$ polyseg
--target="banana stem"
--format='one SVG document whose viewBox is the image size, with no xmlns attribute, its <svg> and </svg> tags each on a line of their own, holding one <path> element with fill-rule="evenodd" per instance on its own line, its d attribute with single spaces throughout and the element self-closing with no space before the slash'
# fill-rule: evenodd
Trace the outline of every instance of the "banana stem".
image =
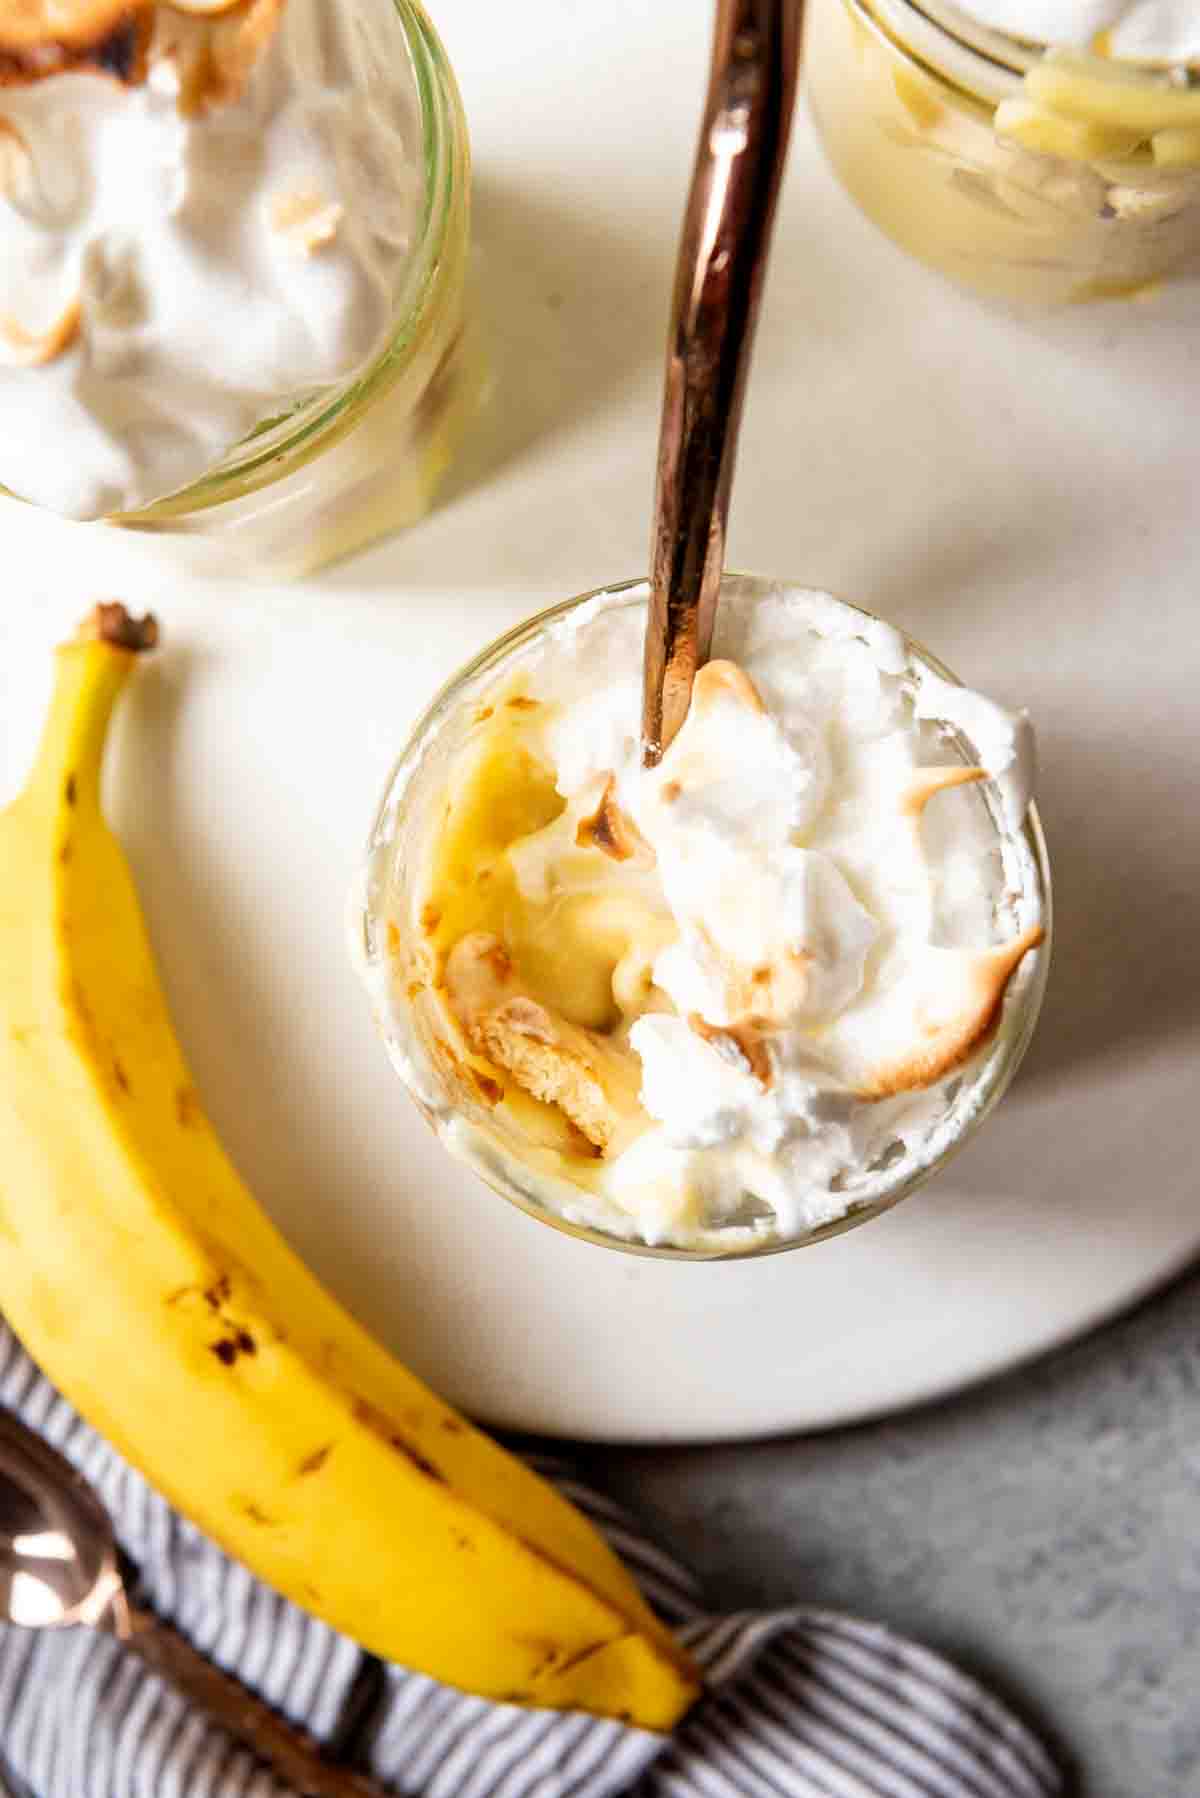
<svg viewBox="0 0 1200 1798">
<path fill-rule="evenodd" d="M 49 711 L 26 790 L 28 800 L 56 809 L 62 799 L 71 810 L 99 808 L 103 752 L 113 707 L 137 654 L 153 647 L 157 640 L 157 624 L 151 616 L 137 621 L 120 605 L 98 605 L 75 638 L 56 650 L 55 683 Z"/>
</svg>

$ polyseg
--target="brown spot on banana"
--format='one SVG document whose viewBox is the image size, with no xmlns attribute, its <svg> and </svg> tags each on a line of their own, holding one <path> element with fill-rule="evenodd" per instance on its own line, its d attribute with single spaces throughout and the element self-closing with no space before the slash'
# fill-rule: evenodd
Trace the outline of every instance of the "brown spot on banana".
<svg viewBox="0 0 1200 1798">
<path fill-rule="evenodd" d="M 175 1089 L 175 1113 L 177 1122 L 182 1129 L 191 1128 L 201 1116 L 201 1108 L 198 1093 L 188 1084 Z"/>
<path fill-rule="evenodd" d="M 355 1398 L 352 1405 L 353 1414 L 357 1420 L 365 1424 L 390 1447 L 403 1456 L 422 1475 L 440 1484 L 448 1484 L 445 1475 L 420 1449 L 396 1431 L 391 1421 L 366 1400 Z"/>
<path fill-rule="evenodd" d="M 302 1477 L 307 1477 L 320 1471 L 327 1461 L 333 1450 L 334 1443 L 327 1443 L 315 1449 L 300 1461 L 297 1468 L 297 1476 Z"/>
<path fill-rule="evenodd" d="M 257 1353 L 257 1345 L 253 1336 L 245 1328 L 231 1328 L 231 1333 L 210 1344 L 210 1351 L 223 1366 L 232 1367 L 242 1356 L 251 1357 Z"/>
<path fill-rule="evenodd" d="M 280 1520 L 266 1512 L 254 1501 L 240 1496 L 235 1496 L 233 1501 L 236 1507 L 251 1521 L 263 1527 L 278 1527 Z"/>
</svg>

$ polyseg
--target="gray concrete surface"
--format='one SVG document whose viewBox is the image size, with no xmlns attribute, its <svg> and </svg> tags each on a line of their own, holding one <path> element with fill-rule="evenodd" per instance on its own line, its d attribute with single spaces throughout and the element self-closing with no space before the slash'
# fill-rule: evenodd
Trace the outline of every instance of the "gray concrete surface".
<svg viewBox="0 0 1200 1798">
<path fill-rule="evenodd" d="M 877 1616 L 945 1651 L 1007 1695 L 1058 1749 L 1082 1798 L 1200 1798 L 1200 1274 L 1193 1273 L 1134 1313 L 1049 1359 L 955 1398 L 899 1417 L 821 1436 L 705 1449 L 583 1451 L 592 1477 L 628 1502 L 706 1578 L 713 1601 L 727 1607 L 805 1600 Z"/>
</svg>

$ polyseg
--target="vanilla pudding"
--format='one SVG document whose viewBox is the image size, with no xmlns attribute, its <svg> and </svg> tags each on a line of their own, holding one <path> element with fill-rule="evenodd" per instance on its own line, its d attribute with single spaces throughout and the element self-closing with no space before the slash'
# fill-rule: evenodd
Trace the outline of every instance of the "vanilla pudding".
<svg viewBox="0 0 1200 1798">
<path fill-rule="evenodd" d="M 398 1065 L 447 1146 L 512 1196 L 560 1221 L 606 1237 L 691 1253 L 739 1253 L 801 1240 L 898 1197 L 963 1139 L 998 1094 L 1030 1029 L 1044 973 L 1047 896 L 1036 833 L 1027 817 L 1034 753 L 1028 720 L 950 682 L 890 628 L 821 594 L 731 578 L 723 588 L 713 659 L 698 675 L 688 719 L 656 769 L 642 768 L 638 735 L 645 588 L 609 591 L 548 618 L 471 669 L 420 729 L 381 817 L 367 882 L 365 945 L 375 1008 Z"/>
<path fill-rule="evenodd" d="M 462 249 L 452 240 L 437 246 L 447 270 L 435 317 L 414 306 L 409 286 L 426 249 L 428 136 L 416 63 L 431 48 L 394 0 L 61 0 L 48 29 L 41 4 L 17 8 L 0 21 L 0 483 L 17 496 L 75 519 L 117 518 L 155 524 L 205 509 L 204 529 L 237 524 L 240 555 L 253 557 L 259 533 L 246 495 L 271 480 L 272 533 L 304 542 L 308 566 L 347 546 L 363 519 L 363 485 L 391 467 L 398 496 L 413 480 L 403 465 L 440 456 L 438 408 L 430 404 L 414 436 L 420 401 L 444 396 L 459 330 Z M 342 456 L 305 471 L 303 508 L 279 482 L 366 413 L 358 383 L 380 399 L 400 385 L 404 399 L 365 459 Z M 402 326 L 407 355 L 388 354 Z"/>
<path fill-rule="evenodd" d="M 810 97 L 834 169 L 867 213 L 904 247 L 963 283 L 1013 300 L 1057 303 L 1138 294 L 1193 262 L 1200 249 L 1200 13 L 1190 0 L 888 0 L 812 0 L 806 45 Z"/>
</svg>

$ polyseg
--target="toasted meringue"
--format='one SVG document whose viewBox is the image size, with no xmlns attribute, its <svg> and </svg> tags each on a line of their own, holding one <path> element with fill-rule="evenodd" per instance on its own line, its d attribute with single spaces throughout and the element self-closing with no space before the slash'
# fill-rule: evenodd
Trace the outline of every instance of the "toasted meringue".
<svg viewBox="0 0 1200 1798">
<path fill-rule="evenodd" d="M 79 332 L 81 317 L 81 300 L 77 295 L 42 333 L 30 332 L 8 315 L 0 315 L 0 365 L 15 368 L 31 368 L 45 365 L 64 353 L 73 343 Z"/>
<path fill-rule="evenodd" d="M 145 82 L 155 64 L 174 64 L 178 77 L 180 110 L 186 114 L 237 101 L 276 30 L 287 0 L 7 0 L 0 12 L 0 85 L 28 85 L 68 72 L 89 70 L 134 87 Z"/>
<path fill-rule="evenodd" d="M 1044 941 L 1043 926 L 1033 924 L 1010 941 L 985 950 L 968 950 L 923 946 L 913 966 L 888 994 L 886 1006 L 867 1004 L 840 1020 L 837 1037 L 844 1064 L 856 1053 L 862 1056 L 861 1071 L 853 1076 L 861 1096 L 873 1100 L 932 1086 L 960 1067 L 992 1029 L 1008 983 L 1025 955 Z"/>
<path fill-rule="evenodd" d="M 18 209 L 28 207 L 35 195 L 35 179 L 32 157 L 28 140 L 17 124 L 0 113 L 0 197 L 9 201 Z"/>
<path fill-rule="evenodd" d="M 0 11 L 0 86 L 24 86 L 72 70 L 90 69 L 127 84 L 143 80 L 153 17 L 153 0 L 6 0 Z"/>
<path fill-rule="evenodd" d="M 770 1089 L 774 1079 L 774 1070 L 764 1026 L 756 1020 L 747 1020 L 734 1027 L 722 1028 L 711 1025 L 699 1013 L 692 1013 L 687 1020 L 689 1028 L 703 1040 L 734 1059 L 738 1066 L 753 1077 L 764 1090 Z"/>
<path fill-rule="evenodd" d="M 387 339 L 420 213 L 419 99 L 391 0 L 231 0 L 230 4 L 69 5 L 63 0 L 0 3 L 0 210 L 0 437 L 0 487 L 76 519 L 137 513 L 210 473 L 259 427 L 366 372 Z"/>
<path fill-rule="evenodd" d="M 987 771 L 984 767 L 964 765 L 921 767 L 903 785 L 899 798 L 900 809 L 918 821 L 930 800 L 937 794 L 965 784 L 972 784 L 988 779 Z"/>
<path fill-rule="evenodd" d="M 594 847 L 617 862 L 634 861 L 638 866 L 647 868 L 654 866 L 654 852 L 634 823 L 617 802 L 615 777 L 610 776 L 605 784 L 599 805 L 594 813 L 580 820 L 577 826 L 575 840 L 578 847 Z"/>
<path fill-rule="evenodd" d="M 159 5 L 150 53 L 151 60 L 172 64 L 178 76 L 178 110 L 187 117 L 235 104 L 246 90 L 248 81 L 278 29 L 286 0 L 236 0 L 236 4 L 218 9 Z"/>
<path fill-rule="evenodd" d="M 709 1241 L 714 1232 L 795 1234 L 831 1220 L 930 1162 L 968 1125 L 1012 986 L 1044 939 L 1038 875 L 1023 830 L 1022 786 L 1033 764 L 1027 721 L 929 672 L 891 631 L 818 595 L 739 607 L 724 598 L 717 625 L 718 657 L 699 672 L 685 722 L 656 768 L 643 768 L 637 735 L 640 614 L 599 606 L 541 648 L 521 686 L 534 699 L 515 759 L 502 691 L 476 707 L 471 792 L 452 814 L 484 823 L 487 861 L 499 856 L 507 881 L 488 913 L 492 928 L 449 945 L 444 988 L 463 1037 L 502 1077 L 557 1108 L 602 1153 L 564 1161 L 574 1186 L 626 1211 L 647 1240 Z M 550 777 L 562 809 L 530 831 L 497 834 L 499 813 L 543 819 Z M 470 868 L 471 843 L 459 833 L 440 865 Z M 934 759 L 941 739 L 959 752 L 967 736 L 981 760 Z M 422 902 L 441 909 L 437 860 Z M 496 779 L 478 778 L 494 756 Z"/>
<path fill-rule="evenodd" d="M 313 188 L 299 188 L 287 193 L 273 196 L 269 208 L 272 228 L 288 240 L 295 249 L 306 254 L 311 254 L 334 240 L 345 210 L 340 202 L 330 200 Z"/>
</svg>

